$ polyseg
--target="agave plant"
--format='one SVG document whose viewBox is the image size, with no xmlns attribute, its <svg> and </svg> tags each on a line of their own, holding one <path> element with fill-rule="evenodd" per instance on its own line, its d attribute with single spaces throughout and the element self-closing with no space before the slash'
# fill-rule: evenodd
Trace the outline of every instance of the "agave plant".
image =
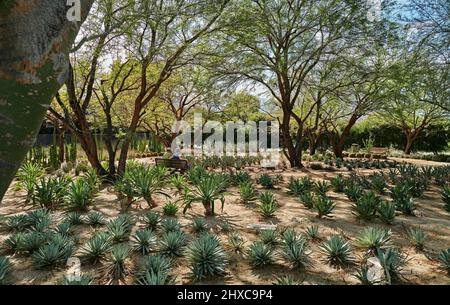
<svg viewBox="0 0 450 305">
<path fill-rule="evenodd" d="M 91 185 L 84 179 L 78 179 L 71 183 L 68 189 L 66 197 L 66 201 L 69 209 L 73 211 L 86 211 L 89 205 L 91 205 L 93 201 Z"/>
<path fill-rule="evenodd" d="M 438 258 L 438 259 L 443 267 L 445 269 L 446 269 L 449 274 L 450 274 L 450 248 L 446 249 L 448 250 L 442 250 L 439 255 Z"/>
<path fill-rule="evenodd" d="M 321 239 L 319 233 L 319 226 L 317 225 L 313 225 L 309 227 L 308 227 L 305 232 L 307 237 L 311 240 L 316 241 Z"/>
<path fill-rule="evenodd" d="M 306 208 L 311 209 L 315 206 L 314 205 L 315 198 L 313 194 L 313 193 L 308 191 L 302 194 L 301 194 L 299 198 L 302 203 Z"/>
<path fill-rule="evenodd" d="M 41 232 L 48 232 L 52 223 L 52 217 L 48 210 L 41 209 L 33 211 L 29 214 L 28 215 L 31 230 Z"/>
<path fill-rule="evenodd" d="M 391 196 L 396 207 L 396 209 L 400 211 L 406 215 L 411 215 L 411 216 L 415 215 L 416 206 L 410 194 L 409 190 L 410 190 L 408 186 L 406 185 L 399 185 L 392 188 L 391 189 Z"/>
<path fill-rule="evenodd" d="M 238 253 L 242 253 L 244 249 L 245 242 L 241 235 L 240 234 L 236 232 L 233 232 L 228 235 L 228 241 L 234 252 Z"/>
<path fill-rule="evenodd" d="M 87 224 L 93 227 L 97 227 L 102 226 L 106 223 L 104 215 L 100 212 L 96 211 L 93 211 L 88 214 L 87 215 L 85 221 Z"/>
<path fill-rule="evenodd" d="M 172 284 L 175 280 L 170 276 L 171 266 L 171 261 L 163 256 L 158 255 L 154 256 L 149 256 L 145 257 L 145 260 L 141 269 L 138 273 L 137 280 L 138 284 L 143 285 L 165 285 Z"/>
<path fill-rule="evenodd" d="M 120 280 L 130 272 L 126 264 L 126 262 L 130 254 L 131 250 L 128 245 L 122 244 L 117 245 L 113 246 L 111 252 L 111 256 L 106 266 L 105 267 L 106 273 L 110 278 L 112 280 Z"/>
<path fill-rule="evenodd" d="M 316 212 L 317 212 L 317 216 L 318 218 L 322 218 L 324 216 L 329 216 L 333 211 L 336 206 L 336 205 L 332 200 L 325 196 L 316 196 L 314 201 L 314 205 L 313 207 Z"/>
<path fill-rule="evenodd" d="M 186 250 L 186 258 L 188 262 L 192 277 L 197 281 L 209 276 L 219 276 L 224 274 L 227 263 L 227 255 L 216 235 L 204 234 L 190 244 L 188 246 Z"/>
<path fill-rule="evenodd" d="M 275 182 L 273 178 L 270 175 L 266 174 L 262 174 L 258 179 L 258 184 L 259 184 L 265 188 L 267 189 L 271 189 L 274 188 Z"/>
<path fill-rule="evenodd" d="M 375 280 L 370 277 L 369 272 L 369 268 L 365 263 L 358 268 L 356 272 L 353 276 L 357 279 L 359 280 L 362 285 L 371 285 L 378 284 L 378 281 Z"/>
<path fill-rule="evenodd" d="M 183 252 L 183 249 L 186 244 L 186 237 L 184 233 L 180 231 L 171 231 L 173 232 L 168 232 L 166 233 L 161 237 L 159 249 L 161 253 L 167 256 L 172 257 L 181 257 Z"/>
<path fill-rule="evenodd" d="M 441 192 L 441 196 L 442 200 L 444 203 L 444 209 L 448 212 L 450 212 L 450 186 L 444 186 Z"/>
<path fill-rule="evenodd" d="M 349 185 L 348 183 L 344 190 L 345 195 L 349 198 L 350 201 L 355 202 L 363 195 L 363 190 L 359 185 L 354 183 L 350 183 Z"/>
<path fill-rule="evenodd" d="M 338 193 L 340 193 L 344 192 L 345 186 L 345 181 L 340 173 L 339 175 L 335 176 L 331 181 L 331 185 L 334 191 Z"/>
<path fill-rule="evenodd" d="M 194 184 L 199 184 L 201 179 L 203 179 L 203 177 L 208 176 L 208 173 L 204 167 L 200 166 L 195 166 L 188 170 L 187 175 L 189 181 Z"/>
<path fill-rule="evenodd" d="M 133 186 L 137 194 L 141 197 L 148 203 L 150 207 L 154 207 L 154 202 L 152 196 L 158 194 L 170 198 L 169 194 L 163 190 L 168 181 L 168 171 L 166 168 L 156 167 L 151 167 L 141 166 L 136 168 L 130 178 Z"/>
<path fill-rule="evenodd" d="M 27 228 L 31 226 L 30 218 L 25 214 L 20 214 L 18 215 L 11 216 L 7 218 L 6 219 L 6 225 L 9 230 L 14 231 L 22 232 L 23 231 Z"/>
<path fill-rule="evenodd" d="M 278 234 L 277 230 L 261 230 L 259 233 L 260 239 L 263 243 L 271 247 L 275 247 L 278 242 Z"/>
<path fill-rule="evenodd" d="M 281 250 L 281 254 L 284 260 L 293 268 L 309 268 L 312 264 L 310 253 L 311 253 L 309 249 L 308 244 L 305 238 L 300 237 L 295 239 L 295 241 L 289 243 L 285 243 Z"/>
<path fill-rule="evenodd" d="M 235 173 L 234 173 L 232 178 L 234 186 L 235 185 L 240 185 L 242 184 L 251 182 L 251 178 L 248 172 L 244 171 L 239 171 Z"/>
<path fill-rule="evenodd" d="M 246 204 L 250 202 L 255 201 L 257 197 L 257 192 L 255 188 L 251 182 L 245 182 L 239 185 L 239 191 L 241 199 L 244 204 Z"/>
<path fill-rule="evenodd" d="M 425 242 L 427 238 L 427 236 L 425 232 L 420 228 L 408 228 L 407 230 L 406 228 L 407 237 L 411 244 L 418 250 L 423 250 L 425 246 Z"/>
<path fill-rule="evenodd" d="M 43 168 L 39 164 L 35 163 L 25 163 L 19 169 L 17 174 L 17 178 L 19 182 L 19 186 L 27 191 L 27 195 L 26 200 L 27 203 L 32 200 L 33 193 L 35 185 L 40 177 L 43 176 L 44 172 Z"/>
<path fill-rule="evenodd" d="M 25 235 L 25 233 L 21 232 L 17 233 L 15 233 L 11 235 L 3 241 L 3 247 L 6 251 L 14 253 L 20 250 L 20 246 Z"/>
<path fill-rule="evenodd" d="M 134 187 L 132 178 L 133 172 L 132 170 L 126 170 L 126 171 L 123 176 L 118 179 L 117 180 L 114 184 L 114 189 L 117 194 L 117 196 L 120 201 L 124 201 L 125 199 L 125 205 L 127 210 L 136 200 L 136 199 L 139 195 Z"/>
<path fill-rule="evenodd" d="M 78 277 L 69 277 L 65 276 L 61 282 L 61 285 L 76 286 L 88 286 L 92 284 L 92 280 L 88 277 L 84 275 L 82 275 Z"/>
<path fill-rule="evenodd" d="M 294 179 L 292 176 L 287 187 L 288 189 L 288 194 L 296 196 L 300 196 L 302 194 L 307 190 L 305 185 L 301 179 Z"/>
<path fill-rule="evenodd" d="M 278 208 L 278 203 L 276 199 L 274 197 L 273 193 L 269 192 L 264 192 L 260 194 L 260 201 L 261 203 L 258 208 L 261 215 L 265 218 L 268 218 L 273 217 Z"/>
<path fill-rule="evenodd" d="M 329 264 L 334 266 L 343 267 L 348 266 L 354 264 L 355 259 L 352 254 L 352 250 L 349 242 L 342 237 L 338 235 L 333 235 L 320 246 L 321 251 L 326 255 L 325 261 Z"/>
<path fill-rule="evenodd" d="M 407 256 L 402 252 L 398 249 L 392 248 L 388 248 L 386 249 L 381 249 L 377 251 L 377 257 L 380 263 L 384 270 L 385 277 L 388 284 L 392 284 L 392 280 L 401 276 L 401 272 L 408 261 Z"/>
<path fill-rule="evenodd" d="M 96 169 L 89 167 L 86 171 L 85 175 L 84 175 L 83 179 L 86 183 L 88 186 L 91 192 L 91 196 L 93 196 L 98 190 L 102 182 L 102 178 L 98 175 Z"/>
<path fill-rule="evenodd" d="M 66 236 L 63 236 L 59 234 L 54 234 L 48 244 L 46 244 L 41 247 L 36 251 L 32 254 L 33 263 L 37 269 L 55 266 L 57 265 L 64 264 L 67 260 L 74 252 L 74 243 L 72 239 Z"/>
<path fill-rule="evenodd" d="M 63 221 L 64 222 L 68 223 L 73 226 L 79 225 L 83 224 L 83 221 L 80 213 L 78 212 L 71 212 L 67 214 Z"/>
<path fill-rule="evenodd" d="M 41 178 L 39 182 L 40 183 L 36 183 L 34 191 L 32 198 L 33 203 L 38 205 L 42 208 L 52 209 L 56 209 L 62 201 L 65 188 L 63 185 L 59 184 L 58 180 L 54 178 L 45 179 Z"/>
<path fill-rule="evenodd" d="M 195 233 L 204 233 L 208 231 L 208 227 L 207 223 L 205 219 L 200 217 L 197 217 L 193 219 L 192 224 L 192 228 Z"/>
<path fill-rule="evenodd" d="M 154 231 L 156 231 L 159 226 L 161 219 L 160 215 L 156 212 L 155 212 L 152 211 L 145 214 L 144 215 L 142 219 L 148 229 L 150 229 Z"/>
<path fill-rule="evenodd" d="M 92 264 L 96 264 L 105 258 L 106 254 L 110 251 L 112 243 L 111 236 L 107 233 L 102 232 L 97 234 L 89 240 L 87 242 L 81 249 L 81 255 L 83 259 Z"/>
<path fill-rule="evenodd" d="M 317 181 L 314 185 L 316 192 L 319 196 L 325 197 L 326 195 L 326 194 L 330 188 L 330 184 L 326 181 Z"/>
<path fill-rule="evenodd" d="M 187 181 L 184 176 L 183 176 L 179 174 L 174 174 L 170 179 L 170 183 L 176 188 L 178 192 L 181 192 L 187 185 Z"/>
<path fill-rule="evenodd" d="M 49 238 L 49 234 L 33 231 L 23 235 L 19 242 L 18 247 L 17 249 L 24 252 L 32 253 L 36 251 L 40 248 L 46 243 Z"/>
<path fill-rule="evenodd" d="M 366 227 L 359 235 L 357 238 L 356 243 L 359 247 L 366 249 L 371 253 L 376 253 L 377 250 L 384 248 L 390 245 L 392 233 L 391 230 L 378 227 Z"/>
<path fill-rule="evenodd" d="M 72 232 L 72 226 L 70 223 L 66 222 L 63 221 L 55 227 L 54 231 L 59 234 L 62 235 L 66 236 L 70 236 Z"/>
<path fill-rule="evenodd" d="M 166 218 L 161 222 L 161 226 L 164 232 L 168 233 L 169 232 L 174 232 L 179 231 L 181 230 L 181 226 L 179 222 L 176 219 L 172 218 Z"/>
<path fill-rule="evenodd" d="M 300 285 L 300 282 L 296 281 L 293 276 L 289 275 L 287 275 L 285 276 L 278 277 L 277 276 L 275 284 L 274 282 L 273 285 L 280 285 L 285 286 L 296 285 Z"/>
<path fill-rule="evenodd" d="M 175 216 L 178 211 L 179 207 L 178 206 L 175 202 L 167 202 L 163 207 L 163 211 L 164 215 L 169 216 Z"/>
<path fill-rule="evenodd" d="M 261 267 L 272 264 L 274 261 L 274 252 L 273 248 L 267 245 L 260 241 L 258 241 L 251 244 L 248 251 L 247 256 L 249 260 L 251 265 L 254 267 Z"/>
<path fill-rule="evenodd" d="M 380 201 L 380 197 L 376 196 L 374 192 L 370 191 L 365 193 L 352 204 L 352 213 L 358 217 L 365 220 L 370 220 L 375 217 Z"/>
<path fill-rule="evenodd" d="M 4 285 L 8 283 L 8 278 L 12 271 L 12 265 L 7 257 L 0 256 L 0 285 Z"/>
<path fill-rule="evenodd" d="M 395 204 L 387 202 L 388 201 L 381 200 L 378 206 L 377 213 L 379 218 L 384 222 L 388 224 L 392 224 L 394 222 L 396 214 L 396 208 Z"/>
<path fill-rule="evenodd" d="M 193 203 L 198 202 L 202 203 L 205 210 L 205 216 L 215 216 L 215 205 L 216 201 L 220 202 L 223 209 L 225 202 L 224 194 L 223 193 L 225 180 L 224 182 L 223 178 L 217 175 L 208 175 L 197 181 L 192 190 L 185 189 L 183 196 L 184 202 L 184 209 L 183 213 L 187 213 L 187 210 L 191 208 Z"/>
<path fill-rule="evenodd" d="M 386 178 L 383 173 L 379 173 L 381 174 L 375 174 L 371 179 L 371 188 L 376 192 L 379 194 L 384 194 L 385 190 L 387 186 Z"/>
<path fill-rule="evenodd" d="M 156 236 L 153 232 L 153 231 L 146 229 L 148 230 L 143 230 L 137 231 L 133 237 L 133 250 L 137 251 L 144 255 L 146 255 L 152 251 L 156 248 L 156 243 L 157 241 Z"/>
</svg>

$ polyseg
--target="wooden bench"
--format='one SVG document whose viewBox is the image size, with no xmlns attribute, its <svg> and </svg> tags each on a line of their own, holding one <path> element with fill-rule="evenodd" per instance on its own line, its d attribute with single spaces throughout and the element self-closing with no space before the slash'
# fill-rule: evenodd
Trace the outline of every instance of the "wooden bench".
<svg viewBox="0 0 450 305">
<path fill-rule="evenodd" d="M 162 166 L 164 167 L 173 169 L 182 173 L 189 169 L 189 164 L 187 160 L 176 160 L 168 159 L 156 158 L 155 161 L 157 166 Z"/>
<path fill-rule="evenodd" d="M 369 149 L 369 153 L 371 154 L 386 155 L 388 151 L 388 149 L 380 147 L 373 147 Z"/>
</svg>

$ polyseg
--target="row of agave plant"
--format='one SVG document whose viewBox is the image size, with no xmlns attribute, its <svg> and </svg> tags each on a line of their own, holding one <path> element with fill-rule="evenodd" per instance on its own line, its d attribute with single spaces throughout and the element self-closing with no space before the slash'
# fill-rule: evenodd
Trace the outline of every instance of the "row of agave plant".
<svg viewBox="0 0 450 305">
<path fill-rule="evenodd" d="M 376 284 L 375 280 L 369 276 L 367 261 L 369 257 L 376 256 L 382 265 L 384 272 L 383 282 L 390 284 L 402 275 L 402 271 L 408 262 L 407 256 L 392 244 L 392 230 L 379 227 L 366 227 L 352 243 L 365 253 L 359 261 L 354 253 L 351 241 L 339 235 L 322 238 L 318 225 L 313 225 L 300 234 L 291 228 L 279 227 L 275 230 L 263 230 L 259 232 L 259 239 L 247 246 L 244 238 L 227 223 L 222 223 L 220 230 L 226 234 L 226 244 L 214 233 L 204 218 L 194 218 L 187 228 L 193 235 L 187 234 L 175 217 L 162 218 L 158 213 L 150 211 L 137 220 L 126 213 L 108 221 L 101 213 L 94 211 L 83 216 L 76 212 L 71 212 L 58 224 L 53 224 L 53 215 L 47 210 L 40 209 L 27 214 L 8 217 L 5 221 L 5 225 L 12 234 L 4 241 L 2 247 L 8 253 L 30 257 L 36 269 L 49 270 L 63 266 L 69 257 L 76 255 L 85 264 L 98 268 L 101 279 L 114 283 L 131 276 L 137 284 L 150 285 L 173 284 L 176 280 L 171 271 L 182 262 L 190 268 L 190 275 L 194 282 L 225 274 L 228 263 L 235 255 L 239 255 L 238 259 L 245 258 L 253 268 L 261 268 L 279 261 L 286 264 L 292 269 L 308 269 L 321 262 L 339 268 L 351 268 L 355 271 L 354 276 L 363 284 Z M 419 228 L 405 229 L 405 236 L 417 250 L 423 250 L 427 235 Z M 74 232 L 74 227 L 85 224 L 95 227 L 94 235 L 78 248 L 79 241 Z M 12 265 L 8 257 L 0 256 L 0 284 L 8 283 L 12 270 Z M 92 284 L 92 279 L 84 274 L 81 278 L 63 278 L 60 283 L 69 285 Z M 445 269 L 450 273 L 450 248 L 441 252 L 437 258 Z M 311 245 L 313 242 L 317 244 L 322 256 L 321 261 L 313 261 Z M 279 278 L 278 284 L 293 284 L 292 278 Z M 137 263 L 134 269 L 130 268 L 130 261 L 137 256 Z M 138 223 L 139 229 L 131 235 L 132 227 Z"/>
<path fill-rule="evenodd" d="M 56 209 L 62 207 L 70 210 L 85 211 L 92 202 L 96 193 L 98 192 L 101 182 L 100 178 L 92 168 L 87 169 L 85 175 L 74 178 L 67 174 L 62 174 L 55 176 L 50 176 L 46 177 L 43 170 L 39 165 L 32 163 L 27 163 L 22 166 L 18 172 L 17 176 L 18 182 L 16 187 L 27 191 L 26 202 L 27 203 L 49 209 Z"/>
</svg>

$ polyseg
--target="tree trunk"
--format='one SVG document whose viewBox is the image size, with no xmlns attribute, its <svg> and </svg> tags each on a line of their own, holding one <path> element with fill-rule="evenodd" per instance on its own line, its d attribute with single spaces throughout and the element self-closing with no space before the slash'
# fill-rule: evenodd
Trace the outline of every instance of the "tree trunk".
<svg viewBox="0 0 450 305">
<path fill-rule="evenodd" d="M 294 145 L 290 131 L 290 111 L 286 109 L 283 109 L 283 120 L 280 128 L 281 128 L 283 139 L 283 143 L 286 157 L 287 157 L 291 167 L 294 168 L 302 168 L 303 166 L 301 160 L 301 149 L 299 149 Z M 299 144 L 301 148 L 300 143 L 296 143 L 298 147 Z"/>
<path fill-rule="evenodd" d="M 406 144 L 404 149 L 404 153 L 407 155 L 410 155 L 412 151 L 412 147 L 420 132 L 420 130 L 416 130 L 412 132 L 408 131 L 404 131 L 406 138 Z"/>
<path fill-rule="evenodd" d="M 352 128 L 355 124 L 359 117 L 354 114 L 353 114 L 348 123 L 339 137 L 337 141 L 333 146 L 333 150 L 336 157 L 337 158 L 343 158 L 343 152 L 346 140 L 349 135 Z"/>
<path fill-rule="evenodd" d="M 64 127 L 58 128 L 58 138 L 59 156 L 58 156 L 60 165 L 61 164 L 64 163 L 65 159 L 65 128 Z"/>
<path fill-rule="evenodd" d="M 108 166 L 108 177 L 111 181 L 115 179 L 116 171 L 115 165 L 116 151 L 114 148 L 114 144 L 113 125 L 111 115 L 111 109 L 108 105 L 107 107 L 105 107 L 104 111 L 106 118 L 107 128 L 107 132 L 105 144 L 108 154 L 109 161 Z"/>
<path fill-rule="evenodd" d="M 68 7 L 65 0 L 44 0 L 26 1 L 13 0 L 0 2 L 0 144 L 0 201 L 4 195 L 28 151 L 33 145 L 42 123 L 45 114 L 50 104 L 51 99 L 67 79 L 69 64 L 68 54 L 82 22 L 71 22 L 67 18 Z M 81 1 L 81 21 L 85 19 L 94 0 Z"/>
<path fill-rule="evenodd" d="M 128 153 L 130 146 L 132 138 L 136 131 L 139 124 L 140 118 L 141 109 L 138 105 L 135 109 L 133 117 L 129 127 L 128 132 L 121 146 L 121 149 L 119 162 L 118 169 L 117 168 L 118 175 L 123 175 L 125 172 L 126 168 L 126 164 L 128 156 Z"/>
<path fill-rule="evenodd" d="M 213 212 L 211 203 L 207 202 L 204 202 L 203 204 L 205 211 L 205 216 L 214 216 L 214 210 Z"/>
</svg>

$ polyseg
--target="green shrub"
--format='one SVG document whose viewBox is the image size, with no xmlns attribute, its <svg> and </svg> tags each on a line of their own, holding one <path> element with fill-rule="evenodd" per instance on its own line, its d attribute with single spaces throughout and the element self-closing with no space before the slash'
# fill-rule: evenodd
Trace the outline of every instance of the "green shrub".
<svg viewBox="0 0 450 305">
<path fill-rule="evenodd" d="M 267 189 L 271 189 L 274 188 L 275 182 L 273 178 L 270 175 L 266 174 L 262 174 L 258 179 L 258 183 L 263 186 L 263 187 Z"/>
<path fill-rule="evenodd" d="M 128 216 L 121 215 L 116 218 L 112 220 L 109 221 L 107 225 L 107 229 L 111 237 L 111 240 L 116 243 L 124 241 L 127 239 L 130 229 L 131 225 Z"/>
<path fill-rule="evenodd" d="M 308 190 L 309 185 L 304 183 L 305 180 L 301 179 L 295 179 L 291 177 L 289 183 L 287 187 L 288 189 L 288 194 L 296 196 L 300 196 L 301 195 L 306 191 Z"/>
<path fill-rule="evenodd" d="M 19 215 L 14 215 L 6 218 L 6 224 L 7 228 L 11 231 L 21 232 L 30 227 L 31 225 L 30 218 L 25 214 L 21 214 Z"/>
<path fill-rule="evenodd" d="M 170 198 L 170 195 L 164 191 L 164 187 L 168 182 L 168 171 L 166 168 L 156 167 L 148 167 L 143 165 L 135 168 L 130 172 L 130 181 L 136 194 L 141 197 L 147 202 L 150 207 L 154 206 L 153 196 L 158 194 Z"/>
<path fill-rule="evenodd" d="M 379 194 L 384 194 L 387 184 L 386 179 L 382 173 L 380 174 L 375 174 L 371 179 L 371 188 L 376 192 Z"/>
<path fill-rule="evenodd" d="M 138 273 L 137 278 L 137 282 L 141 285 L 165 285 L 172 284 L 174 280 L 170 275 L 171 267 L 171 261 L 165 257 L 158 255 L 153 256 L 149 256 L 145 257 L 145 260 L 141 269 Z"/>
<path fill-rule="evenodd" d="M 320 163 L 311 163 L 310 166 L 311 169 L 314 170 L 322 170 L 323 168 L 322 164 Z"/>
<path fill-rule="evenodd" d="M 221 245 L 219 240 L 216 236 L 208 234 L 204 234 L 188 245 L 186 252 L 186 258 L 188 262 L 192 277 L 197 281 L 209 276 L 219 276 L 224 274 L 227 263 L 227 256 L 225 251 Z"/>
<path fill-rule="evenodd" d="M 62 195 L 65 189 L 63 185 L 59 184 L 59 180 L 52 178 L 47 179 L 42 178 L 35 186 L 34 192 L 32 196 L 33 203 L 38 205 L 42 208 L 51 209 L 55 209 L 59 206 L 62 201 Z"/>
<path fill-rule="evenodd" d="M 300 285 L 300 283 L 294 279 L 294 277 L 290 275 L 284 275 L 286 276 L 281 276 L 276 278 L 276 282 L 272 284 L 275 285 L 289 286 L 292 285 Z"/>
<path fill-rule="evenodd" d="M 24 163 L 20 168 L 17 173 L 17 178 L 19 182 L 19 187 L 26 190 L 27 194 L 26 201 L 28 204 L 32 199 L 35 185 L 40 177 L 43 176 L 44 172 L 43 168 L 38 164 L 29 162 L 31 163 Z"/>
<path fill-rule="evenodd" d="M 21 232 L 17 233 L 15 233 L 11 235 L 3 241 L 3 247 L 6 251 L 15 253 L 16 252 L 20 250 L 20 246 L 25 235 L 25 233 Z"/>
<path fill-rule="evenodd" d="M 19 242 L 18 246 L 18 250 L 25 252 L 32 253 L 38 250 L 47 242 L 49 238 L 49 234 L 45 233 L 37 232 L 33 231 L 23 235 Z"/>
</svg>

